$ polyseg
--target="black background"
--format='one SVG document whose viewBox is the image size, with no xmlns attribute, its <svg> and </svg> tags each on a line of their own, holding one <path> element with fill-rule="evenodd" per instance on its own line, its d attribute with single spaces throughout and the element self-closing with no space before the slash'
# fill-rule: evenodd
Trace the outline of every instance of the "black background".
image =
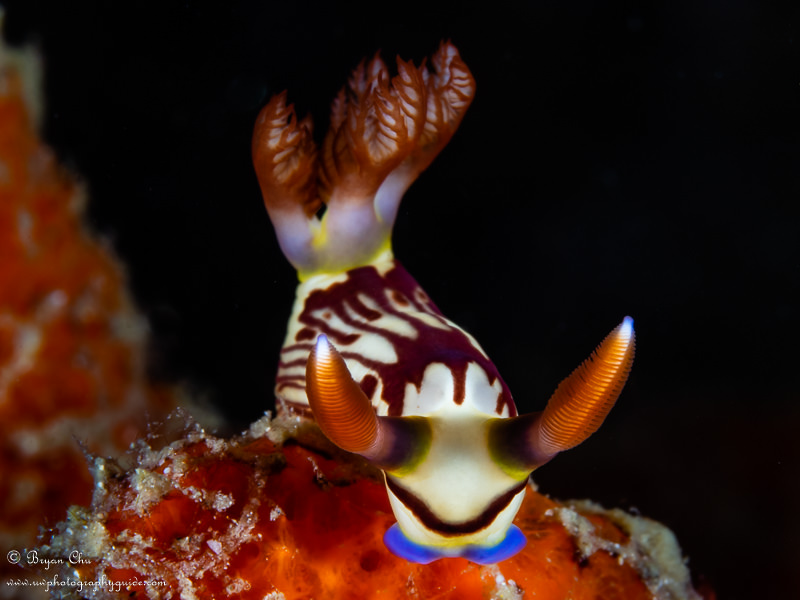
<svg viewBox="0 0 800 600">
<path fill-rule="evenodd" d="M 453 39 L 478 82 L 477 97 L 451 144 L 406 195 L 395 230 L 395 253 L 450 318 L 474 334 L 497 364 L 523 410 L 540 410 L 555 387 L 627 313 L 636 319 L 638 345 L 632 380 L 606 424 L 591 440 L 535 474 L 541 490 L 560 498 L 589 497 L 609 506 L 632 507 L 673 527 L 694 571 L 711 582 L 723 598 L 794 597 L 800 588 L 790 572 L 800 564 L 798 502 L 800 463 L 797 349 L 800 68 L 800 6 L 795 2 L 685 0 L 677 2 L 458 2 L 391 5 L 328 2 L 114 3 L 31 2 L 7 4 L 6 35 L 12 42 L 36 41 L 46 55 L 45 135 L 64 161 L 89 182 L 91 222 L 128 264 L 135 297 L 153 325 L 152 373 L 163 380 L 183 381 L 218 405 L 240 429 L 272 406 L 272 379 L 293 294 L 294 274 L 280 254 L 250 165 L 249 144 L 255 114 L 270 95 L 287 88 L 301 115 L 310 112 L 322 136 L 330 101 L 361 58 L 380 50 L 389 62 L 397 54 L 417 62 L 434 52 L 440 39 Z"/>
</svg>

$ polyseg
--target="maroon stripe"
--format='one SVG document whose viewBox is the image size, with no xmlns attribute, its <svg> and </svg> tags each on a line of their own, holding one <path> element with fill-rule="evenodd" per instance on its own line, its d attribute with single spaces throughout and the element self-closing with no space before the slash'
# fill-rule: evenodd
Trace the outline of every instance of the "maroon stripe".
<svg viewBox="0 0 800 600">
<path fill-rule="evenodd" d="M 393 268 L 381 275 L 373 265 L 348 271 L 346 280 L 337 282 L 326 288 L 312 291 L 305 299 L 303 309 L 297 320 L 301 328 L 295 343 L 283 348 L 282 353 L 298 349 L 310 350 L 313 344 L 303 341 L 311 338 L 309 331 L 326 334 L 346 359 L 356 358 L 382 382 L 380 399 L 387 404 L 390 417 L 403 415 L 406 389 L 409 383 L 420 389 L 426 368 L 433 363 L 442 363 L 450 369 L 454 379 L 454 404 L 463 404 L 466 398 L 465 377 L 470 363 L 474 363 L 486 373 L 490 384 L 499 380 L 501 389 L 495 409 L 499 416 L 507 409 L 508 416 L 516 416 L 516 411 L 510 392 L 491 361 L 473 346 L 471 339 L 460 330 L 449 325 L 433 302 L 399 263 L 395 262 Z M 392 363 L 382 363 L 362 355 L 347 352 L 347 348 L 365 334 L 375 334 L 390 342 L 399 359 Z M 410 325 L 416 335 L 411 339 L 378 326 L 376 322 L 382 314 L 396 318 Z M 420 320 L 422 314 L 432 315 L 447 326 L 443 328 L 434 327 Z M 337 316 L 345 330 L 334 328 L 329 320 L 333 315 Z M 302 366 L 301 359 L 293 359 L 280 367 Z M 376 308 L 367 307 L 372 302 Z"/>
<path fill-rule="evenodd" d="M 278 393 L 288 388 L 292 388 L 305 391 L 305 385 L 292 382 L 282 382 L 276 384 L 275 392 Z"/>
<path fill-rule="evenodd" d="M 286 362 L 282 361 L 279 361 L 279 369 L 283 369 L 300 366 L 305 366 L 308 361 L 308 357 L 304 357 L 306 358 L 301 358 Z"/>
<path fill-rule="evenodd" d="M 279 374 L 276 378 L 276 383 L 280 383 L 289 381 L 293 381 L 303 383 L 305 382 L 305 374 L 291 375 L 283 375 Z"/>
<path fill-rule="evenodd" d="M 298 343 L 282 347 L 281 353 L 288 352 L 296 350 L 304 349 L 309 351 L 314 347 L 314 343 L 303 342 L 305 343 Z"/>
<path fill-rule="evenodd" d="M 393 478 L 387 474 L 386 479 L 387 486 L 403 505 L 411 511 L 423 524 L 427 528 L 447 537 L 452 537 L 477 532 L 489 526 L 496 518 L 500 512 L 506 508 L 517 494 L 524 489 L 527 484 L 526 480 L 515 486 L 497 498 L 477 517 L 468 521 L 453 523 L 444 521 L 434 514 L 426 504 L 411 492 L 403 487 Z"/>
</svg>

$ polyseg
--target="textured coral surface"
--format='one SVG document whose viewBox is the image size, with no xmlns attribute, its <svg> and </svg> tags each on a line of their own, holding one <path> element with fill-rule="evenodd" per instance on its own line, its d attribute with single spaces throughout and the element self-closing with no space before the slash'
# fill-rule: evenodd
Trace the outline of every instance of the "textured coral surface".
<svg viewBox="0 0 800 600">
<path fill-rule="evenodd" d="M 528 536 L 528 546 L 515 557 L 496 566 L 482 567 L 463 559 L 444 559 L 428 565 L 411 564 L 390 554 L 381 541 L 393 518 L 379 474 L 360 461 L 341 454 L 331 447 L 314 450 L 296 440 L 325 445 L 311 424 L 294 428 L 298 421 L 285 416 L 272 424 L 266 416 L 244 435 L 227 441 L 210 436 L 194 425 L 167 446 L 165 437 L 152 436 L 148 443 L 141 442 L 128 469 L 113 461 L 96 459 L 94 472 L 97 483 L 91 509 L 74 508 L 42 554 L 59 561 L 78 548 L 87 563 L 75 566 L 64 560 L 58 591 L 70 596 L 82 585 L 82 597 L 102 597 L 225 598 L 434 598 L 469 599 L 492 598 L 592 599 L 701 598 L 692 589 L 679 550 L 670 532 L 661 525 L 617 511 L 608 512 L 586 503 L 574 509 L 553 501 L 530 488 L 516 522 Z"/>
<path fill-rule="evenodd" d="M 75 180 L 57 164 L 50 150 L 39 140 L 33 115 L 37 108 L 38 64 L 33 52 L 14 52 L 0 43 L 0 541 L 3 548 L 31 547 L 40 525 L 57 523 L 71 504 L 85 504 L 90 500 L 92 485 L 78 439 L 91 451 L 118 455 L 145 429 L 147 414 L 158 415 L 175 407 L 171 397 L 147 384 L 144 378 L 143 321 L 130 305 L 121 267 L 83 225 L 83 195 Z M 11 567 L 4 561 L 0 573 Z"/>
</svg>

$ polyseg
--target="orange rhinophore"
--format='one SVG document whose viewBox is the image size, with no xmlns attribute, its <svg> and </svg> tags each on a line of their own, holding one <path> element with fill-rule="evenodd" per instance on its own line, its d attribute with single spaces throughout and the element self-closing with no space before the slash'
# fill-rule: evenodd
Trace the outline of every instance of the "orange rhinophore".
<svg viewBox="0 0 800 600">
<path fill-rule="evenodd" d="M 542 452 L 552 455 L 580 444 L 598 429 L 618 398 L 626 381 L 633 362 L 635 341 L 632 318 L 626 317 L 622 323 L 611 333 L 589 358 L 557 387 L 538 423 L 538 443 Z"/>
<path fill-rule="evenodd" d="M 346 451 L 370 455 L 382 437 L 380 424 L 369 399 L 358 384 L 351 378 L 344 360 L 323 335 L 310 355 L 308 361 L 306 382 L 313 412 L 320 427 L 329 439 L 335 439 L 340 447 Z"/>
</svg>

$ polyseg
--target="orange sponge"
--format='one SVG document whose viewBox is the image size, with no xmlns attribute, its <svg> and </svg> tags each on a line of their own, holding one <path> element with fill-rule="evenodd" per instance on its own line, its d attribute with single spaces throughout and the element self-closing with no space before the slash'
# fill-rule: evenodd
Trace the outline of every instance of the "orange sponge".
<svg viewBox="0 0 800 600">
<path fill-rule="evenodd" d="M 34 116 L 38 111 L 38 62 L 36 53 L 10 50 L 0 41 L 0 474 L 0 539 L 8 549 L 33 544 L 40 525 L 57 523 L 71 504 L 86 504 L 91 498 L 92 483 L 78 439 L 94 452 L 119 455 L 146 429 L 146 414 L 164 416 L 177 405 L 170 392 L 154 388 L 145 381 L 144 346 L 146 326 L 127 295 L 123 269 L 101 242 L 88 233 L 83 224 L 84 193 L 73 177 L 58 165 L 51 151 L 40 141 Z M 4 561 L 0 573 L 10 568 Z"/>
<path fill-rule="evenodd" d="M 214 598 L 292 599 L 309 598 L 429 598 L 463 600 L 492 598 L 591 599 L 702 598 L 693 589 L 679 549 L 670 531 L 660 524 L 619 511 L 606 511 L 590 503 L 561 504 L 539 494 L 531 485 L 516 522 L 529 539 L 525 550 L 499 565 L 479 566 L 462 558 L 442 559 L 428 565 L 412 564 L 389 553 L 381 539 L 394 520 L 379 473 L 358 458 L 338 451 L 325 442 L 314 425 L 287 415 L 271 422 L 268 416 L 253 425 L 248 433 L 228 441 L 212 437 L 191 423 L 183 435 L 165 447 L 141 443 L 128 469 L 113 461 L 95 459 L 94 474 L 97 483 L 91 508 L 73 508 L 41 552 L 57 560 L 78 549 L 88 562 L 77 569 L 66 561 L 61 577 L 104 588 L 122 597 L 157 589 L 159 597 Z"/>
</svg>

